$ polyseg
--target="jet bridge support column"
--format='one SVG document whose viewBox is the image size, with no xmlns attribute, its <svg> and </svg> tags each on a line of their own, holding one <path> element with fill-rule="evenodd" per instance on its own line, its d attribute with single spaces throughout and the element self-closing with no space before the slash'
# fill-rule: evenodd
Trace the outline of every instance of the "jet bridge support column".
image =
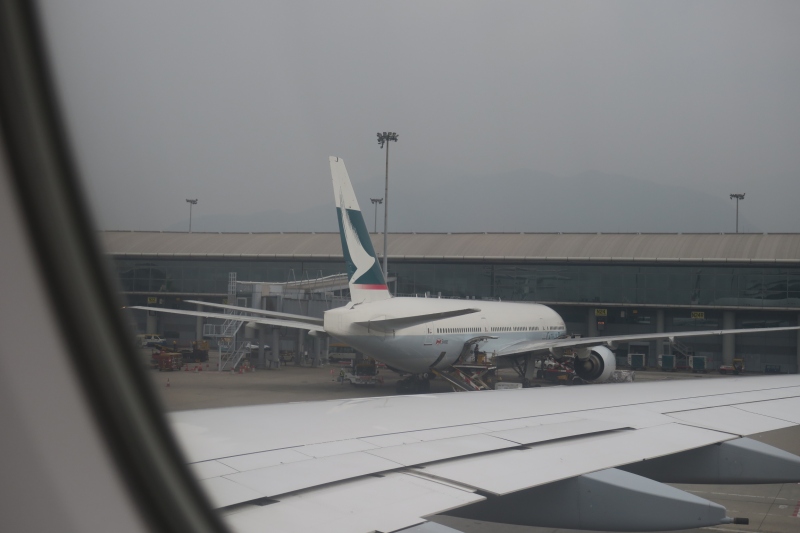
<svg viewBox="0 0 800 533">
<path fill-rule="evenodd" d="M 722 364 L 725 365 L 732 366 L 735 355 L 735 336 L 731 334 L 722 335 Z M 729 329 L 735 329 L 735 313 L 732 311 L 724 311 L 723 313 L 722 328 L 726 330 Z"/>
<path fill-rule="evenodd" d="M 146 329 L 145 333 L 150 333 L 152 334 L 157 333 L 157 317 L 155 311 L 147 311 L 146 318 Z"/>
<path fill-rule="evenodd" d="M 658 309 L 656 312 L 656 333 L 663 333 L 665 330 L 665 313 L 663 309 Z M 665 353 L 664 347 L 665 343 L 663 340 L 656 340 L 656 357 Z"/>
<path fill-rule="evenodd" d="M 262 369 L 266 368 L 265 345 L 267 344 L 268 334 L 268 328 L 263 325 L 259 325 L 258 330 L 258 339 L 259 343 L 257 368 Z"/>
<path fill-rule="evenodd" d="M 279 328 L 273 328 L 272 331 L 271 356 L 270 364 L 270 368 L 276 369 L 280 367 L 280 332 Z"/>
<path fill-rule="evenodd" d="M 198 343 L 203 340 L 203 317 L 199 316 L 196 319 L 196 332 L 195 339 Z M 199 313 L 203 311 L 203 306 L 200 304 L 196 304 L 196 309 Z"/>
<path fill-rule="evenodd" d="M 294 366 L 300 366 L 301 364 L 305 348 L 305 330 L 299 329 L 298 334 L 297 347 L 294 358 Z"/>
<path fill-rule="evenodd" d="M 591 307 L 588 309 L 587 320 L 587 337 L 595 337 L 598 335 L 597 326 L 597 319 L 595 313 L 595 308 Z"/>
</svg>

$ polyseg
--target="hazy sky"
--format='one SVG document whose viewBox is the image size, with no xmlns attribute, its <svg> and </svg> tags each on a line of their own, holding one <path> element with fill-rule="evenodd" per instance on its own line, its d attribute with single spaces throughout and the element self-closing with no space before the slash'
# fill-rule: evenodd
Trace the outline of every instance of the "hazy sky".
<svg viewBox="0 0 800 533">
<path fill-rule="evenodd" d="M 440 202 L 442 213 L 482 203 L 471 191 L 477 180 L 490 180 L 502 189 L 504 176 L 522 171 L 567 178 L 589 172 L 624 176 L 664 185 L 687 187 L 725 199 L 730 192 L 748 192 L 743 208 L 768 214 L 769 203 L 758 196 L 760 189 L 776 197 L 794 195 L 800 172 L 800 2 L 680 2 L 484 2 L 450 1 L 358 2 L 170 1 L 44 0 L 43 11 L 73 139 L 101 229 L 161 230 L 188 218 L 187 198 L 200 198 L 194 216 L 281 210 L 293 212 L 332 204 L 328 155 L 344 157 L 365 211 L 364 198 L 383 195 L 384 154 L 375 141 L 376 131 L 398 131 L 399 142 L 391 146 L 392 191 L 442 191 L 433 180 L 450 180 L 455 184 Z M 770 231 L 800 231 L 800 215 L 796 227 L 763 227 Z M 419 231 L 437 231 L 436 217 Z M 558 198 L 568 210 L 570 198 Z"/>
</svg>

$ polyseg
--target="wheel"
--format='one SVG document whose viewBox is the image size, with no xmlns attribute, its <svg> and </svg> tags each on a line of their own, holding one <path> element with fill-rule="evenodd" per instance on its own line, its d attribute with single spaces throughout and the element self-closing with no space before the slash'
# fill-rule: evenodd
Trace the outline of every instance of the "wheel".
<svg viewBox="0 0 800 533">
<path fill-rule="evenodd" d="M 430 391 L 430 382 L 428 379 L 424 379 L 422 380 L 421 380 L 418 386 L 418 392 L 423 393 L 429 393 Z"/>
<path fill-rule="evenodd" d="M 420 375 L 421 379 L 426 381 L 430 379 L 430 373 L 426 372 Z"/>
</svg>

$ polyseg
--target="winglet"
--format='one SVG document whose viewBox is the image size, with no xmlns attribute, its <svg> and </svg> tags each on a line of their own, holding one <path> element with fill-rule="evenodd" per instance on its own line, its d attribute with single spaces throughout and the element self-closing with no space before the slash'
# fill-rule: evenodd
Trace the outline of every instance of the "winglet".
<svg viewBox="0 0 800 533">
<path fill-rule="evenodd" d="M 355 302 L 365 302 L 382 300 L 391 298 L 385 279 L 373 247 L 372 242 L 354 192 L 343 159 L 331 155 L 330 162 L 336 207 L 343 253 L 347 268 L 351 299 Z"/>
</svg>

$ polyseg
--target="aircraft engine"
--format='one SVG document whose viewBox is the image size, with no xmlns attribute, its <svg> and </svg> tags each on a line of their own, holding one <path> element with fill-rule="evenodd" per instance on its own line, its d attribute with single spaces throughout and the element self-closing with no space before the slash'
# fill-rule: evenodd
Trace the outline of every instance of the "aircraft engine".
<svg viewBox="0 0 800 533">
<path fill-rule="evenodd" d="M 576 356 L 574 363 L 574 368 L 577 375 L 581 378 L 587 381 L 603 382 L 609 379 L 616 368 L 616 361 L 614 353 L 605 346 L 593 346 L 588 357 L 582 359 Z"/>
</svg>

